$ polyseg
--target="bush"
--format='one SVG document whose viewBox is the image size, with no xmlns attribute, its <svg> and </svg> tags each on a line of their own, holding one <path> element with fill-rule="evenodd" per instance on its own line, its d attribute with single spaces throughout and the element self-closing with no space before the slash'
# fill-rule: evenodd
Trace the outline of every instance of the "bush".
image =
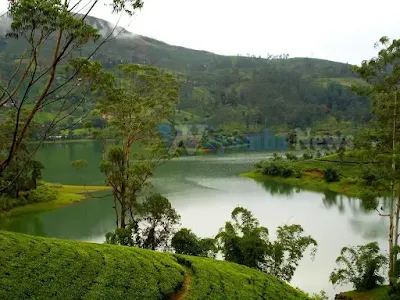
<svg viewBox="0 0 400 300">
<path fill-rule="evenodd" d="M 196 256 L 211 257 L 215 257 L 215 253 L 217 252 L 214 239 L 202 239 L 196 236 L 191 230 L 186 228 L 183 228 L 177 232 L 172 238 L 171 245 L 175 250 L 176 254 L 182 254 Z"/>
<path fill-rule="evenodd" d="M 20 199 L 11 198 L 4 195 L 1 195 L 0 198 L 0 211 L 7 211 L 15 207 L 19 206 L 23 197 L 20 197 Z"/>
<path fill-rule="evenodd" d="M 295 154 L 291 153 L 286 153 L 286 158 L 290 161 L 294 161 L 298 160 L 297 156 Z"/>
<path fill-rule="evenodd" d="M 275 161 L 273 162 L 268 162 L 264 164 L 263 165 L 263 174 L 265 175 L 272 176 L 276 176 L 289 177 L 293 175 L 294 171 L 288 163 L 279 161 Z"/>
<path fill-rule="evenodd" d="M 394 285 L 394 286 L 390 288 L 389 293 L 389 299 L 392 300 L 400 300 L 400 282 Z"/>
<path fill-rule="evenodd" d="M 57 196 L 57 192 L 51 189 L 44 185 L 40 185 L 35 189 L 28 192 L 24 193 L 24 195 L 29 203 L 50 202 L 56 200 Z"/>
<path fill-rule="evenodd" d="M 53 201 L 57 199 L 57 192 L 51 189 L 44 185 L 40 185 L 35 189 L 25 192 L 21 193 L 18 198 L 13 198 L 6 195 L 0 195 L 0 211 L 8 211 L 16 207 L 23 206 L 27 204 L 45 202 L 49 202 Z"/>
<path fill-rule="evenodd" d="M 278 164 L 274 163 L 269 163 L 268 165 L 264 166 L 263 174 L 271 176 L 280 176 L 282 171 L 280 166 Z"/>
<path fill-rule="evenodd" d="M 286 178 L 291 177 L 293 174 L 294 173 L 292 169 L 284 166 L 282 166 L 281 173 L 282 176 Z"/>
<path fill-rule="evenodd" d="M 364 169 L 361 176 L 364 181 L 365 179 L 366 184 L 368 185 L 372 185 L 378 178 L 375 174 L 371 169 Z"/>
<path fill-rule="evenodd" d="M 313 159 L 313 154 L 311 153 L 304 153 L 303 155 L 303 159 L 306 160 Z"/>
<path fill-rule="evenodd" d="M 326 169 L 324 173 L 324 177 L 325 181 L 329 183 L 330 182 L 338 182 L 339 180 L 339 176 L 338 172 L 334 169 L 330 167 Z"/>
</svg>

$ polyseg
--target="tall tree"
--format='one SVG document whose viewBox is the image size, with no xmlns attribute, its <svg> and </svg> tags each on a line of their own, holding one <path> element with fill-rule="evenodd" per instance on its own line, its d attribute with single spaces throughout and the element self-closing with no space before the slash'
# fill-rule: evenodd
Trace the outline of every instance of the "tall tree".
<svg viewBox="0 0 400 300">
<path fill-rule="evenodd" d="M 400 158 L 398 154 L 400 147 L 400 105 L 398 97 L 400 85 L 400 40 L 395 40 L 391 41 L 386 37 L 382 37 L 376 45 L 380 50 L 377 57 L 367 61 L 363 61 L 361 66 L 353 68 L 369 85 L 361 88 L 354 87 L 361 94 L 371 96 L 373 103 L 373 111 L 375 118 L 375 128 L 367 134 L 367 138 L 361 146 L 360 155 L 374 166 L 375 179 L 369 189 L 364 190 L 364 198 L 370 202 L 380 215 L 389 218 L 389 230 L 388 234 L 389 250 L 389 268 L 388 273 L 391 285 L 393 285 L 395 278 L 395 266 L 397 259 L 397 252 L 395 250 L 399 243 L 400 199 L 400 191 L 399 187 L 400 173 Z M 388 205 L 388 213 L 383 206 L 377 209 L 375 198 L 389 193 L 389 190 L 391 195 Z"/>
<path fill-rule="evenodd" d="M 258 221 L 249 210 L 241 207 L 236 207 L 232 213 L 232 218 L 233 222 L 226 222 L 225 227 L 221 229 L 216 238 L 220 248 L 226 260 L 258 269 L 286 281 L 290 281 L 304 253 L 308 248 L 313 246 L 312 258 L 316 250 L 317 243 L 311 236 L 304 236 L 304 229 L 299 225 L 286 225 L 278 228 L 277 233 L 277 239 L 273 242 L 269 241 L 268 229 L 259 225 Z"/>
<path fill-rule="evenodd" d="M 150 66 L 132 65 L 124 65 L 117 68 L 118 82 L 112 82 L 112 87 L 100 101 L 99 109 L 104 114 L 110 116 L 110 125 L 115 131 L 119 145 L 109 148 L 101 166 L 102 172 L 106 175 L 108 184 L 113 187 L 114 207 L 117 219 L 117 227 L 126 228 L 126 216 L 129 211 L 131 219 L 133 218 L 137 196 L 144 186 L 149 184 L 148 180 L 153 173 L 155 166 L 169 157 L 164 147 L 159 133 L 156 126 L 166 121 L 173 112 L 178 102 L 178 81 L 171 75 L 163 71 Z"/>
<path fill-rule="evenodd" d="M 108 4 L 113 13 L 125 13 L 132 15 L 136 9 L 142 8 L 143 2 L 139 0 L 108 0 L 104 1 L 94 0 L 85 1 L 81 0 L 74 1 L 66 0 L 16 0 L 9 1 L 8 16 L 13 20 L 7 38 L 20 40 L 24 47 L 20 52 L 16 49 L 15 57 L 17 62 L 9 77 L 0 81 L 0 109 L 14 111 L 12 118 L 13 129 L 9 138 L 2 143 L 2 150 L 7 154 L 0 156 L 0 174 L 6 169 L 24 142 L 38 112 L 47 106 L 56 103 L 58 110 L 44 132 L 39 136 L 41 142 L 54 132 L 56 126 L 62 122 L 83 103 L 84 97 L 77 101 L 69 101 L 74 94 L 84 94 L 85 92 L 79 84 L 78 72 L 64 73 L 62 66 L 68 63 L 72 55 L 81 52 L 82 48 L 89 43 L 93 42 L 97 43 L 84 59 L 88 61 L 99 48 L 112 38 L 114 31 L 105 37 L 101 38 L 97 30 L 87 23 L 87 17 L 97 5 Z M 40 146 L 40 142 L 31 152 L 31 157 Z M 49 59 L 48 51 L 52 52 Z"/>
</svg>

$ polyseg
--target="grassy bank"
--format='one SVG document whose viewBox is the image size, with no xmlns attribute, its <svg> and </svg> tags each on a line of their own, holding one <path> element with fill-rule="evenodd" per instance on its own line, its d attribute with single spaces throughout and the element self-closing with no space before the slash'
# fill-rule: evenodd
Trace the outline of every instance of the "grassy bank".
<svg viewBox="0 0 400 300">
<path fill-rule="evenodd" d="M 8 232 L 0 231 L 0 243 L 2 247 L 0 254 L 0 299 L 99 299 L 184 299 L 177 295 L 185 295 L 185 299 L 269 299 L 274 300 L 309 299 L 306 295 L 273 277 L 259 271 L 235 264 L 211 259 L 186 256 L 181 256 L 129 247 L 95 244 L 37 237 Z"/>
<path fill-rule="evenodd" d="M 388 294 L 389 288 L 390 287 L 384 286 L 383 286 L 370 291 L 360 292 L 354 291 L 343 293 L 343 295 L 352 299 L 353 300 L 389 300 Z"/>
<path fill-rule="evenodd" d="M 56 197 L 55 201 L 46 202 L 42 202 L 29 204 L 22 206 L 16 207 L 3 214 L 7 216 L 14 216 L 26 213 L 40 211 L 44 211 L 53 209 L 59 207 L 68 205 L 84 200 L 88 195 L 88 193 L 94 193 L 94 192 L 110 190 L 110 187 L 104 186 L 86 186 L 66 185 L 46 183 L 47 186 L 55 193 Z"/>
<path fill-rule="evenodd" d="M 263 168 L 254 169 L 246 173 L 240 174 L 240 176 L 251 178 L 258 181 L 273 180 L 282 183 L 288 184 L 302 188 L 306 190 L 321 192 L 327 191 L 331 191 L 351 197 L 359 197 L 365 185 L 364 181 L 360 180 L 361 172 L 359 165 L 346 163 L 340 164 L 334 161 L 312 159 L 310 160 L 302 160 L 286 162 L 292 167 L 300 171 L 301 175 L 299 178 L 293 176 L 287 177 L 263 175 Z M 333 168 L 337 170 L 340 175 L 340 181 L 328 183 L 324 180 L 323 173 L 327 168 Z"/>
</svg>

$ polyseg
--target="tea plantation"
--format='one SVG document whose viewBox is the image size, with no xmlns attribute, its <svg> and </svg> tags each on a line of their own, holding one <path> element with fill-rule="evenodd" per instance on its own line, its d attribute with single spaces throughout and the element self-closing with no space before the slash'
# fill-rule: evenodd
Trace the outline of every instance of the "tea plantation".
<svg viewBox="0 0 400 300">
<path fill-rule="evenodd" d="M 129 299 L 268 299 L 308 299 L 306 295 L 268 275 L 249 268 L 231 263 L 204 258 L 181 256 L 130 247 L 115 246 L 44 238 L 8 232 L 0 231 L 0 299 Z M 183 289 L 185 275 L 190 277 L 190 284 L 183 298 L 175 296 Z"/>
</svg>

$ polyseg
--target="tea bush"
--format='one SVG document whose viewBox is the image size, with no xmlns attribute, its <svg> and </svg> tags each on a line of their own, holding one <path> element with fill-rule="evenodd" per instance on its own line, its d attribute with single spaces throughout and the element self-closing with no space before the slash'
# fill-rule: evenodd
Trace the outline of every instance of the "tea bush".
<svg viewBox="0 0 400 300">
<path fill-rule="evenodd" d="M 15 233 L 0 231 L 0 299 L 14 300 L 25 299 L 134 299 L 142 300 L 169 299 L 182 289 L 185 273 L 189 274 L 191 285 L 187 299 L 267 299 L 274 300 L 309 299 L 307 295 L 270 275 L 247 267 L 228 262 L 191 256 L 176 255 L 131 247 L 68 241 L 31 236 Z"/>
</svg>

